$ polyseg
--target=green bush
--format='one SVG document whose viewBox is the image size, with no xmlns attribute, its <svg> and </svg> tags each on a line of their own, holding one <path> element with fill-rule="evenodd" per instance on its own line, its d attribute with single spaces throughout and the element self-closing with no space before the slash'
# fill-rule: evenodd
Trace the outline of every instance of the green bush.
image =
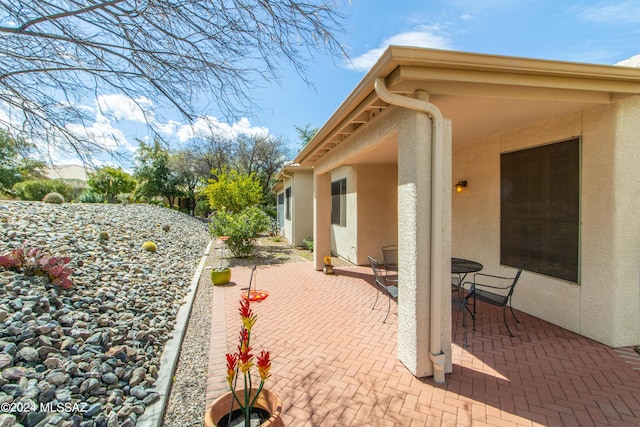
<svg viewBox="0 0 640 427">
<path fill-rule="evenodd" d="M 76 199 L 77 202 L 82 203 L 102 203 L 104 200 L 103 196 L 99 194 L 87 189 Z"/>
<path fill-rule="evenodd" d="M 208 217 L 211 212 L 211 208 L 208 200 L 201 200 L 196 203 L 196 204 L 194 212 L 195 216 L 206 218 Z"/>
<path fill-rule="evenodd" d="M 37 201 L 41 201 L 49 193 L 55 192 L 61 194 L 65 200 L 70 200 L 73 193 L 73 187 L 59 180 L 30 180 L 16 183 L 13 187 L 16 196 L 22 200 Z"/>
<path fill-rule="evenodd" d="M 225 243 L 235 257 L 247 257 L 253 252 L 255 245 L 255 238 L 262 232 L 268 229 L 270 224 L 270 220 L 268 216 L 256 206 L 246 208 L 238 213 L 232 213 L 225 210 L 217 211 L 211 218 L 210 231 L 215 237 L 225 236 L 229 237 Z"/>
<path fill-rule="evenodd" d="M 308 238 L 303 239 L 303 243 L 309 251 L 313 251 L 314 249 L 314 242 L 312 238 L 310 237 L 306 237 Z"/>
<path fill-rule="evenodd" d="M 65 202 L 65 201 L 64 197 L 60 194 L 55 192 L 51 192 L 51 193 L 46 194 L 42 200 L 42 201 L 46 203 L 61 204 Z"/>
<path fill-rule="evenodd" d="M 134 200 L 133 194 L 129 193 L 119 193 L 116 197 L 119 203 L 125 205 L 133 202 Z"/>
</svg>

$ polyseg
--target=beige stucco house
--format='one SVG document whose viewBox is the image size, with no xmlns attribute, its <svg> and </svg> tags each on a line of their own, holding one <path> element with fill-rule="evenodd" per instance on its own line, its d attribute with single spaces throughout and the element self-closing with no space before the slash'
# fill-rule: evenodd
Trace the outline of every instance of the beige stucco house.
<svg viewBox="0 0 640 427">
<path fill-rule="evenodd" d="M 286 237 L 290 244 L 294 246 L 302 246 L 305 239 L 311 239 L 313 235 L 313 171 L 311 167 L 305 167 L 289 162 L 282 167 L 276 177 L 276 183 L 271 189 L 277 196 L 277 219 L 281 237 Z"/>
<path fill-rule="evenodd" d="M 358 264 L 366 264 L 368 255 L 380 258 L 382 245 L 399 244 L 398 358 L 415 376 L 434 376 L 436 381 L 444 381 L 444 373 L 451 371 L 450 256 L 472 259 L 484 264 L 484 273 L 511 275 L 520 262 L 528 263 L 513 299 L 513 307 L 613 347 L 640 344 L 640 101 L 640 69 L 486 55 L 408 47 L 390 47 L 293 162 L 312 169 L 315 268 L 322 269 L 322 256 L 332 253 Z M 461 180 L 468 183 L 459 194 L 453 186 Z"/>
</svg>

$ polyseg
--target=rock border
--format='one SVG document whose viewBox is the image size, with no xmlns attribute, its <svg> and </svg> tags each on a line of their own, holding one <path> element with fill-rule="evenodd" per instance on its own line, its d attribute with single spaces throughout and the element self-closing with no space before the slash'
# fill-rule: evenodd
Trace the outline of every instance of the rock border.
<svg viewBox="0 0 640 427">
<path fill-rule="evenodd" d="M 159 400 L 147 407 L 136 423 L 136 427 L 159 427 L 163 425 L 163 420 L 174 375 L 191 312 L 199 284 L 201 275 L 203 271 L 212 246 L 214 242 L 212 239 L 207 246 L 193 277 L 188 291 L 185 297 L 185 303 L 180 308 L 177 314 L 175 326 L 171 334 L 171 338 L 166 343 L 161 359 L 158 377 L 155 383 L 155 390 L 160 396 Z"/>
</svg>

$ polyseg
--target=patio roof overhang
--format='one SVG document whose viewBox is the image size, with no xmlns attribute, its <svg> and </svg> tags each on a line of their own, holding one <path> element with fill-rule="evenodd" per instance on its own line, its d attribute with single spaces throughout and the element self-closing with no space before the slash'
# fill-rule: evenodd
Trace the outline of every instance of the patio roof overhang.
<svg viewBox="0 0 640 427">
<path fill-rule="evenodd" d="M 464 145 L 500 132 L 569 112 L 613 102 L 622 98 L 640 94 L 640 68 L 575 63 L 438 50 L 421 48 L 390 46 L 378 61 L 297 157 L 294 161 L 303 166 L 313 166 L 327 153 L 341 144 L 390 106 L 380 99 L 375 92 L 374 85 L 376 77 L 384 77 L 388 88 L 393 93 L 411 96 L 419 89 L 429 93 L 430 101 L 442 111 L 444 117 L 453 120 L 453 146 Z M 390 162 L 391 152 L 367 154 L 366 162 Z"/>
</svg>

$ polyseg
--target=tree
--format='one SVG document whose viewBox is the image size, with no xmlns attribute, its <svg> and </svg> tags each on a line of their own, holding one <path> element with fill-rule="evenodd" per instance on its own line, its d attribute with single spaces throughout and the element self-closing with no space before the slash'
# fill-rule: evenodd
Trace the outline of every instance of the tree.
<svg viewBox="0 0 640 427">
<path fill-rule="evenodd" d="M 265 197 L 271 194 L 270 188 L 273 183 L 273 178 L 288 157 L 288 150 L 283 139 L 269 135 L 265 136 L 259 136 L 242 134 L 237 137 L 237 143 L 235 155 L 235 169 L 243 173 L 250 175 L 255 174 L 261 185 L 263 193 Z"/>
<path fill-rule="evenodd" d="M 151 144 L 147 144 L 139 140 L 139 147 L 136 158 L 136 165 L 134 169 L 134 176 L 138 181 L 138 186 L 135 191 L 136 195 L 142 198 L 149 199 L 156 196 L 161 196 L 166 198 L 172 208 L 177 198 L 182 195 L 178 180 L 175 175 L 171 172 L 169 164 L 169 151 L 163 147 L 157 139 Z"/>
<path fill-rule="evenodd" d="M 216 173 L 218 180 L 210 180 L 210 184 L 205 188 L 204 192 L 208 197 L 211 207 L 215 210 L 224 210 L 231 212 L 238 213 L 248 207 L 259 205 L 262 201 L 263 196 L 261 186 L 255 175 L 240 174 L 235 170 L 228 171 L 224 170 Z"/>
<path fill-rule="evenodd" d="M 38 179 L 43 178 L 42 170 L 45 165 L 41 162 L 26 157 L 33 147 L 22 139 L 15 140 L 5 131 L 0 128 L 0 193 L 2 193 L 14 196 L 15 194 L 12 189 L 15 183 L 30 179 Z"/>
<path fill-rule="evenodd" d="M 196 150 L 202 163 L 201 170 L 208 167 L 213 180 L 217 180 L 216 171 L 231 170 L 238 172 L 239 174 L 254 175 L 258 180 L 265 198 L 271 194 L 270 188 L 273 183 L 273 178 L 288 156 L 288 149 L 284 140 L 270 135 L 239 134 L 234 139 L 217 135 L 201 139 Z"/>
<path fill-rule="evenodd" d="M 122 93 L 142 106 L 148 101 L 160 106 L 172 106 L 189 119 L 194 117 L 199 95 L 207 93 L 225 117 L 236 117 L 251 110 L 254 100 L 250 95 L 257 82 L 276 80 L 284 64 L 291 64 L 305 81 L 305 67 L 316 52 L 344 55 L 344 50 L 333 34 L 341 33 L 342 16 L 338 11 L 339 1 L 245 0 L 157 0 L 153 1 L 115 0 L 80 1 L 74 0 L 0 0 L 0 106 L 7 114 L 0 114 L 0 125 L 11 130 L 12 135 L 48 143 L 86 157 L 107 147 L 91 138 L 79 136 L 68 124 L 81 125 L 94 121 L 96 115 L 81 105 L 99 93 Z M 148 122 L 153 125 L 157 119 L 147 112 Z"/>
<path fill-rule="evenodd" d="M 196 196 L 199 191 L 206 181 L 207 174 L 202 175 L 202 166 L 203 160 L 195 151 L 188 149 L 170 153 L 169 162 L 169 167 L 173 176 L 175 176 L 177 185 L 188 202 L 189 211 L 193 215 L 196 204 Z"/>
<path fill-rule="evenodd" d="M 317 133 L 319 129 L 317 127 L 311 128 L 311 124 L 307 123 L 303 128 L 294 125 L 295 130 L 297 131 L 299 140 L 303 149 Z"/>
<path fill-rule="evenodd" d="M 88 175 L 88 186 L 96 193 L 111 201 L 115 201 L 117 194 L 128 193 L 132 193 L 136 186 L 137 182 L 132 176 L 120 168 L 114 168 L 109 166 L 105 166 Z"/>
</svg>

